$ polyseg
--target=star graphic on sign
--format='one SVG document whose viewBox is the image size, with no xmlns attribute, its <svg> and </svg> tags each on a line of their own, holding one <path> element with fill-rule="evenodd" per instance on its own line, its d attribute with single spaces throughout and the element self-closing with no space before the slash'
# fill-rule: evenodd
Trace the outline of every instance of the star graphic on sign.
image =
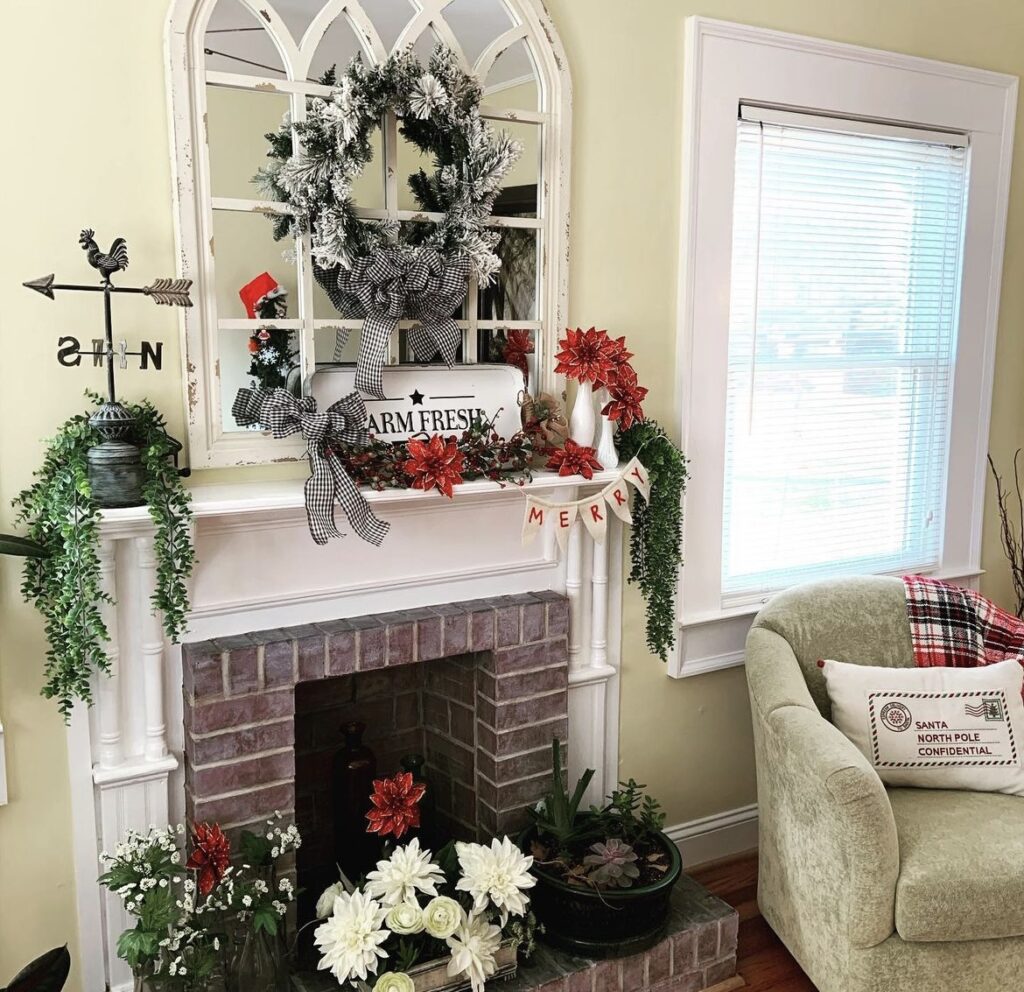
<svg viewBox="0 0 1024 992">
<path fill-rule="evenodd" d="M 424 397 L 417 388 L 412 394 L 409 394 L 414 406 L 415 405 L 422 405 Z"/>
</svg>

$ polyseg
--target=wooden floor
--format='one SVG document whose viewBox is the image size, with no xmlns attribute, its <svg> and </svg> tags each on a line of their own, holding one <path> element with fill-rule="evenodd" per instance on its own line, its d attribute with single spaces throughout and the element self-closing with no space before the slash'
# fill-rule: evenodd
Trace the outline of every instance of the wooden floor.
<svg viewBox="0 0 1024 992">
<path fill-rule="evenodd" d="M 740 922 L 739 929 L 737 970 L 747 983 L 745 992 L 816 992 L 814 987 L 761 916 L 756 903 L 757 853 L 747 855 L 698 868 L 688 873 L 705 887 L 737 909 Z"/>
</svg>

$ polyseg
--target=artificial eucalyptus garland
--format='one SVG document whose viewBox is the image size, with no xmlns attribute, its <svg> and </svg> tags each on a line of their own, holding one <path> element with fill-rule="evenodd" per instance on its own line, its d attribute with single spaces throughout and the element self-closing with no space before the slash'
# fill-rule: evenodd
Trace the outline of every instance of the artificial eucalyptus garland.
<svg viewBox="0 0 1024 992">
<path fill-rule="evenodd" d="M 627 462 L 642 452 L 642 462 L 650 477 L 651 486 L 649 502 L 639 492 L 635 498 L 630 544 L 631 567 L 629 581 L 638 585 L 647 605 L 646 639 L 649 649 L 664 661 L 675 644 L 676 613 L 675 608 L 676 583 L 682 560 L 682 500 L 688 475 L 685 457 L 655 420 L 635 420 L 629 428 L 618 433 L 616 441 L 622 460 Z"/>
<path fill-rule="evenodd" d="M 110 638 L 102 616 L 103 604 L 112 602 L 101 586 L 99 557 L 100 517 L 88 478 L 86 452 L 103 439 L 89 423 L 89 412 L 73 416 L 48 443 L 42 467 L 35 473 L 36 481 L 14 499 L 18 521 L 27 524 L 28 537 L 45 550 L 46 556 L 26 559 L 21 594 L 42 613 L 48 646 L 43 696 L 57 699 L 59 711 L 68 719 L 75 699 L 92 703 L 90 682 L 93 671 L 108 672 L 109 666 L 103 645 Z M 175 641 L 184 631 L 189 607 L 186 581 L 193 568 L 190 496 L 171 461 L 178 445 L 167 433 L 164 418 L 148 401 L 125 405 L 135 421 L 132 442 L 140 446 L 146 480 L 142 491 L 155 525 L 156 588 L 151 603 L 161 613 L 166 636 Z M 99 406 L 103 397 L 89 393 L 90 399 Z"/>
</svg>

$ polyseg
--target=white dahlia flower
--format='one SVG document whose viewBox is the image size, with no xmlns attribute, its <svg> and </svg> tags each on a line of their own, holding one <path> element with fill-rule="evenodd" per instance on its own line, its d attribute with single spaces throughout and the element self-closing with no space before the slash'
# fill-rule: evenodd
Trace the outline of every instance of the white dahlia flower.
<svg viewBox="0 0 1024 992">
<path fill-rule="evenodd" d="M 483 992 L 485 980 L 496 972 L 495 955 L 501 943 L 501 930 L 481 915 L 475 914 L 466 918 L 455 934 L 446 940 L 451 952 L 451 958 L 447 971 L 450 976 L 461 974 L 469 978 L 474 992 Z"/>
<path fill-rule="evenodd" d="M 415 838 L 406 845 L 396 848 L 390 859 L 379 861 L 375 870 L 368 873 L 366 889 L 369 894 L 380 899 L 387 906 L 394 906 L 401 902 L 417 903 L 417 892 L 432 896 L 437 896 L 436 884 L 444 882 L 444 877 L 438 866 L 431 862 L 431 851 L 420 849 L 419 839 Z"/>
<path fill-rule="evenodd" d="M 491 905 L 500 911 L 502 927 L 506 924 L 510 914 L 520 916 L 525 914 L 530 899 L 523 891 L 535 885 L 535 880 L 529 871 L 534 859 L 522 853 L 506 836 L 500 841 L 495 837 L 489 846 L 458 842 L 456 847 L 462 875 L 455 888 L 467 892 L 474 898 L 474 912 L 479 913 Z"/>
<path fill-rule="evenodd" d="M 369 974 L 376 974 L 379 958 L 387 958 L 380 946 L 390 936 L 389 931 L 381 927 L 387 912 L 377 901 L 358 890 L 352 893 L 342 893 L 335 897 L 332 915 L 316 929 L 314 936 L 316 945 L 322 954 L 317 969 L 330 971 L 341 985 L 354 978 L 365 980 Z"/>
</svg>

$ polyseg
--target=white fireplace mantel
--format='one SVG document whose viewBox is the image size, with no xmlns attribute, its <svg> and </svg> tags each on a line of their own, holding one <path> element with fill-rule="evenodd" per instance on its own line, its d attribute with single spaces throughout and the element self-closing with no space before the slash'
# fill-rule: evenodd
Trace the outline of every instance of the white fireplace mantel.
<svg viewBox="0 0 1024 992">
<path fill-rule="evenodd" d="M 596 799 L 616 785 L 618 761 L 618 676 L 621 614 L 622 524 L 611 514 L 606 541 L 595 543 L 578 520 L 562 556 L 550 529 L 525 548 L 520 540 L 526 493 L 559 502 L 576 499 L 611 483 L 617 473 L 608 470 L 587 481 L 541 471 L 523 487 L 480 480 L 459 485 L 451 502 L 436 492 L 393 490 L 365 493 L 378 515 L 392 524 L 384 544 L 378 549 L 351 535 L 318 548 L 308 534 L 301 481 L 198 485 L 192 489 L 197 563 L 192 582 L 188 641 L 487 597 L 545 590 L 563 592 L 570 600 L 569 677 L 569 764 L 572 777 L 588 767 L 597 770 L 588 799 Z M 105 610 L 111 676 L 96 679 L 93 708 L 76 707 L 68 734 L 83 988 L 128 990 L 131 976 L 115 954 L 116 938 L 127 922 L 119 905 L 96 885 L 99 851 L 113 848 L 127 829 L 183 820 L 181 651 L 164 640 L 160 623 L 148 604 L 156 578 L 153 550 L 154 525 L 145 506 L 103 511 L 100 562 L 103 583 L 116 602 Z M 339 507 L 339 530 L 349 529 Z"/>
</svg>

